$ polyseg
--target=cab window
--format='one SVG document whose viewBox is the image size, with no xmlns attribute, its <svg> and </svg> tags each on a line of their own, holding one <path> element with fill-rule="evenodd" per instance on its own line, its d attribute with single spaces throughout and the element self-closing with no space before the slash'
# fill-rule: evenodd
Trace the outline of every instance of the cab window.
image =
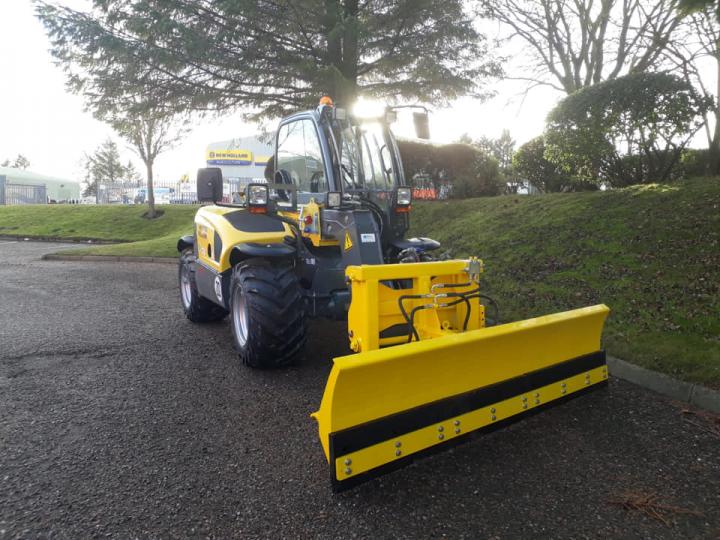
<svg viewBox="0 0 720 540">
<path fill-rule="evenodd" d="M 375 124 L 371 124 L 363 131 L 363 136 L 372 166 L 372 184 L 374 189 L 379 190 L 391 190 L 394 184 L 393 169 L 392 158 L 379 125 Z M 371 175 L 366 171 L 366 179 Z"/>
<path fill-rule="evenodd" d="M 298 189 L 298 202 L 307 202 L 308 197 L 302 197 L 302 193 L 325 193 L 328 189 L 321 147 L 317 132 L 312 121 L 308 119 L 303 119 L 282 126 L 278 132 L 276 169 L 285 169 L 290 175 L 294 184 Z"/>
</svg>

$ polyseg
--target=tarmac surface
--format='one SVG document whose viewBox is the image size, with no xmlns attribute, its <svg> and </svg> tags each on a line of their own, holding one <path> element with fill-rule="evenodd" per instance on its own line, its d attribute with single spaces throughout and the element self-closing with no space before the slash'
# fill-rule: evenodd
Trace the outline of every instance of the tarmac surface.
<svg viewBox="0 0 720 540">
<path fill-rule="evenodd" d="M 182 316 L 175 268 L 169 265 L 40 261 L 41 254 L 58 249 L 56 244 L 2 241 L 0 275 L 0 538 L 160 538 L 184 537 L 247 538 L 720 538 L 720 441 L 701 415 L 684 413 L 679 404 L 614 378 L 608 387 L 442 453 L 338 495 L 331 493 L 328 470 L 310 414 L 318 406 L 333 357 L 347 352 L 342 323 L 314 322 L 304 364 L 286 371 L 260 372 L 240 366 L 232 349 L 228 322 L 196 326 Z M 610 503 L 628 494 L 656 497 L 655 503 L 675 507 L 659 518 Z"/>
</svg>

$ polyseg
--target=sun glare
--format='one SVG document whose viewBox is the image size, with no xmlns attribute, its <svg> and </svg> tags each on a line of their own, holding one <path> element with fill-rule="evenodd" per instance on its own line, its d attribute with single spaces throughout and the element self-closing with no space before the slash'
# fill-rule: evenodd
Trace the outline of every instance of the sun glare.
<svg viewBox="0 0 720 540">
<path fill-rule="evenodd" d="M 354 105 L 352 111 L 354 116 L 361 118 L 377 118 L 383 115 L 385 108 L 385 104 L 379 101 L 360 98 Z"/>
</svg>

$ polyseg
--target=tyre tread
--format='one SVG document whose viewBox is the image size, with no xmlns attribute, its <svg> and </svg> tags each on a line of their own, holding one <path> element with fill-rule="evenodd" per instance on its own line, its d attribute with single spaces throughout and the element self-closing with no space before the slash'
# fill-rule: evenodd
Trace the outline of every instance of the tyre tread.
<svg viewBox="0 0 720 540">
<path fill-rule="evenodd" d="M 195 279 L 195 272 L 196 258 L 191 248 L 189 248 L 182 252 L 179 261 L 178 277 L 181 286 L 181 275 L 183 266 L 187 265 L 189 273 L 191 288 L 191 299 L 190 308 L 186 307 L 182 301 L 182 291 L 180 291 L 181 297 L 181 304 L 187 318 L 194 323 L 203 323 L 220 321 L 228 315 L 228 311 L 209 300 L 200 296 Z"/>
<path fill-rule="evenodd" d="M 249 312 L 249 339 L 243 348 L 235 337 L 236 348 L 243 363 L 251 367 L 260 368 L 280 368 L 289 366 L 295 363 L 301 355 L 307 338 L 307 331 L 304 302 L 300 289 L 298 279 L 290 265 L 286 263 L 274 263 L 261 259 L 249 259 L 238 264 L 233 270 L 230 295 L 231 301 L 236 287 L 240 286 L 246 295 Z"/>
</svg>

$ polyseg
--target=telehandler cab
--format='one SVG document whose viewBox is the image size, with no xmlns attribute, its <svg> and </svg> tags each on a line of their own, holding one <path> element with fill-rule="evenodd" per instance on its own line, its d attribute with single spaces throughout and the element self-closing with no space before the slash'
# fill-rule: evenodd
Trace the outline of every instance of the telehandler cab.
<svg viewBox="0 0 720 540">
<path fill-rule="evenodd" d="M 319 410 L 311 415 L 317 420 L 321 445 L 330 466 L 333 488 L 338 491 L 478 432 L 491 430 L 607 383 L 608 372 L 599 337 L 609 308 L 599 305 L 496 326 L 486 325 L 485 304 L 494 304 L 480 292 L 481 260 L 434 260 L 439 243 L 428 238 L 406 238 L 412 201 L 395 140 L 389 128 L 396 115 L 390 108 L 376 118 L 356 118 L 323 97 L 319 108 L 282 119 L 275 137 L 274 183 L 249 183 L 241 204 L 223 204 L 223 179 L 219 168 L 198 170 L 198 199 L 210 203 L 196 213 L 194 234 L 178 240 L 181 301 L 186 315 L 193 322 L 215 321 L 230 316 L 234 344 L 243 363 L 256 369 L 288 366 L 303 354 L 308 317 L 347 318 L 351 355 L 335 358 Z"/>
</svg>

